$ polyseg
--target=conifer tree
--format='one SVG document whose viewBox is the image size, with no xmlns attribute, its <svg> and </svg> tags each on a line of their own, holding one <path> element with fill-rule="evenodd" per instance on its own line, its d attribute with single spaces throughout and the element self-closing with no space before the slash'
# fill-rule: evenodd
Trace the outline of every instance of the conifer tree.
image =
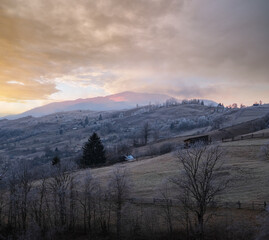
<svg viewBox="0 0 269 240">
<path fill-rule="evenodd" d="M 104 147 L 99 136 L 95 133 L 94 132 L 85 144 L 84 143 L 83 151 L 82 164 L 85 166 L 90 166 L 102 164 L 106 162 L 105 152 Z"/>
</svg>

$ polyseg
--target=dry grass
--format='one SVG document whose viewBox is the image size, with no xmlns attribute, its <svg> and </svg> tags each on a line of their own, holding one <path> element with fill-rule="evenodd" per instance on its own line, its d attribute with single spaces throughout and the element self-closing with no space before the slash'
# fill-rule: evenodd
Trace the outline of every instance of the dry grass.
<svg viewBox="0 0 269 240">
<path fill-rule="evenodd" d="M 259 154 L 260 148 L 266 141 L 267 143 L 269 139 L 251 139 L 247 140 L 223 143 L 220 145 L 224 151 L 225 167 L 233 176 L 240 174 L 242 178 L 235 182 L 234 186 L 222 197 L 222 201 L 231 201 L 235 202 L 239 201 L 243 202 L 260 201 L 269 200 L 269 179 L 268 175 L 269 169 L 269 163 L 259 158 Z M 163 180 L 174 175 L 179 171 L 181 167 L 177 160 L 176 152 L 152 158 L 141 160 L 135 162 L 119 164 L 129 168 L 134 186 L 133 197 L 147 197 L 152 198 L 156 196 L 158 187 L 159 187 Z M 114 166 L 105 167 L 96 169 L 79 171 L 75 173 L 77 179 L 82 179 L 89 174 L 89 170 L 95 176 L 99 178 L 104 185 L 109 181 L 109 175 L 112 173 Z M 229 169 L 235 169 L 232 171 Z"/>
</svg>

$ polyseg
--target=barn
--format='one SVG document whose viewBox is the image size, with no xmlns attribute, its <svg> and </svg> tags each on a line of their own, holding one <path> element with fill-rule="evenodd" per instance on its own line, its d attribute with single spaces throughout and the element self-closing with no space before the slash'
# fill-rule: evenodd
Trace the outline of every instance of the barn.
<svg viewBox="0 0 269 240">
<path fill-rule="evenodd" d="M 209 135 L 198 135 L 200 136 L 195 136 L 184 140 L 184 146 L 185 148 L 189 148 L 192 145 L 200 143 L 207 144 L 211 143 L 211 137 L 210 139 Z"/>
</svg>

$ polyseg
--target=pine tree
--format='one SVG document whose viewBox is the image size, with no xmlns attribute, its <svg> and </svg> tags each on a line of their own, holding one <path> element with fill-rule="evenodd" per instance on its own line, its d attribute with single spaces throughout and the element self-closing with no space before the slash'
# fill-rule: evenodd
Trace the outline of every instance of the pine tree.
<svg viewBox="0 0 269 240">
<path fill-rule="evenodd" d="M 104 147 L 99 137 L 96 133 L 93 133 L 86 143 L 84 144 L 83 151 L 82 164 L 85 166 L 90 166 L 102 164 L 106 162 L 105 152 Z"/>
</svg>

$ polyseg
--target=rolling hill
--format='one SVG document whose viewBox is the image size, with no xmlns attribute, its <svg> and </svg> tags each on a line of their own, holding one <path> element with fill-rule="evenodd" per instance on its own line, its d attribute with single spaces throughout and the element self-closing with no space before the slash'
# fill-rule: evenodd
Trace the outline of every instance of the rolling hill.
<svg viewBox="0 0 269 240">
<path fill-rule="evenodd" d="M 82 146 L 93 132 L 97 132 L 108 149 L 120 145 L 125 144 L 132 147 L 134 142 L 141 143 L 143 127 L 147 121 L 150 127 L 149 138 L 149 145 L 155 148 L 159 148 L 160 144 L 171 141 L 177 145 L 181 144 L 186 136 L 201 134 L 207 134 L 211 135 L 213 140 L 217 141 L 223 138 L 230 138 L 256 131 L 268 127 L 268 123 L 265 117 L 269 112 L 269 105 L 265 105 L 257 107 L 250 107 L 243 109 L 225 109 L 219 112 L 216 107 L 212 107 L 195 104 L 181 104 L 173 106 L 154 106 L 150 105 L 126 110 L 114 111 L 105 111 L 99 112 L 95 111 L 83 110 L 55 113 L 40 117 L 28 117 L 12 120 L 4 119 L 0 121 L 0 158 L 7 159 L 14 161 L 22 158 L 32 160 L 38 165 L 49 162 L 53 156 L 58 155 L 63 159 L 76 159 L 81 153 Z M 145 147 L 133 148 L 137 155 L 142 155 L 149 152 L 149 147 Z"/>
</svg>

